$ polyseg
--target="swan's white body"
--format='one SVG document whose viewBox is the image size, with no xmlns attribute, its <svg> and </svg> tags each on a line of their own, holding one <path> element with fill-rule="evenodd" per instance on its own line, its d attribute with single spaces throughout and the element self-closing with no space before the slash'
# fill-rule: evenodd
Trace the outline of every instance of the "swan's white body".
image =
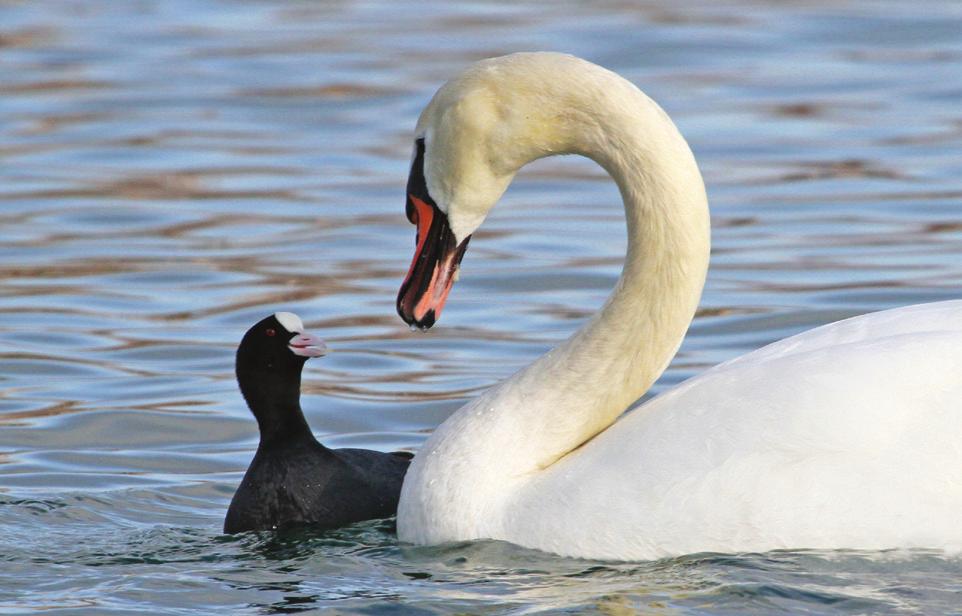
<svg viewBox="0 0 962 616">
<path fill-rule="evenodd" d="M 700 551 L 752 551 L 786 548 L 962 548 L 962 301 L 936 303 L 871 314 L 822 327 L 782 341 L 709 370 L 617 419 L 663 371 L 679 346 L 697 305 L 707 268 L 709 237 L 707 201 L 694 158 L 668 117 L 638 89 L 611 72 L 575 58 L 553 54 L 518 54 L 479 63 L 441 89 L 422 116 L 418 130 L 426 142 L 424 172 L 428 188 L 459 239 L 476 229 L 521 166 L 538 157 L 562 153 L 584 154 L 601 164 L 617 182 L 625 202 L 629 243 L 623 275 L 603 308 L 569 340 L 456 412 L 436 430 L 412 463 L 404 483 L 398 513 L 399 539 L 420 544 L 491 537 L 568 556 L 632 561 Z"/>
</svg>

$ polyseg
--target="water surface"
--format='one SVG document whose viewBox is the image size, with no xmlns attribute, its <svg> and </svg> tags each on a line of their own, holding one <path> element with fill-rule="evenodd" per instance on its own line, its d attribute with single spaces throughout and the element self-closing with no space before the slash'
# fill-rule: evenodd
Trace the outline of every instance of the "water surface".
<svg viewBox="0 0 962 616">
<path fill-rule="evenodd" d="M 701 308 L 682 350 L 654 390 L 659 392 L 713 364 L 815 325 L 871 310 L 962 296 L 962 12 L 957 3 L 825 2 L 525 2 L 189 2 L 180 0 L 0 2 L 0 611 L 7 613 L 260 613 L 329 610 L 341 613 L 773 613 L 962 613 L 962 560 L 934 552 L 794 552 L 735 555 L 702 554 L 649 563 L 619 564 L 563 559 L 492 541 L 420 549 L 397 545 L 389 523 L 370 523 L 332 533 L 220 535 L 223 513 L 256 444 L 256 428 L 232 380 L 233 349 L 248 326 L 274 310 L 295 310 L 335 351 L 306 369 L 304 407 L 314 429 L 327 445 L 416 450 L 430 431 L 460 404 L 563 339 L 601 303 L 618 276 L 625 243 L 618 192 L 597 165 L 579 159 L 543 160 L 524 170 L 473 242 L 442 322 L 428 334 L 411 333 L 394 314 L 394 296 L 410 259 L 414 232 L 403 216 L 403 192 L 416 116 L 438 85 L 472 60 L 522 49 L 569 51 L 622 73 L 662 104 L 689 140 L 706 178 L 713 214 L 713 262 Z"/>
</svg>

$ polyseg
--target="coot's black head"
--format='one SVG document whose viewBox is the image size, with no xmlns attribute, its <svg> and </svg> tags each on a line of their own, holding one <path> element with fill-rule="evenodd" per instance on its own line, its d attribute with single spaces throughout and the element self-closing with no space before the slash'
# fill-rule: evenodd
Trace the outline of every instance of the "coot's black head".
<svg viewBox="0 0 962 616">
<path fill-rule="evenodd" d="M 292 431 L 307 429 L 299 405 L 301 373 L 305 361 L 310 358 L 324 356 L 327 347 L 319 338 L 304 331 L 303 324 L 297 315 L 287 312 L 278 312 L 260 321 L 245 334 L 237 351 L 235 368 L 239 386 L 252 412 L 258 421 L 262 439 L 285 435 Z"/>
<path fill-rule="evenodd" d="M 300 372 L 307 358 L 323 356 L 326 352 L 326 346 L 318 337 L 305 332 L 300 318 L 291 312 L 279 312 L 265 318 L 249 329 L 243 338 L 237 352 L 236 365 L 237 372 L 248 371 L 255 372 L 265 375 L 276 373 Z"/>
</svg>

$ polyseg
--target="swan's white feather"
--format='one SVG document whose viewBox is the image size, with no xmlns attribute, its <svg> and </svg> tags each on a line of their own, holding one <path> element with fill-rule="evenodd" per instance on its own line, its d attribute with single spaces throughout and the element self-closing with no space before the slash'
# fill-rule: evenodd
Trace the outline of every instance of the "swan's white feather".
<svg viewBox="0 0 962 616">
<path fill-rule="evenodd" d="M 398 537 L 418 544 L 491 537 L 570 556 L 631 560 L 702 551 L 753 551 L 780 548 L 962 548 L 962 301 L 927 304 L 865 315 L 805 332 L 715 367 L 616 419 L 660 374 L 677 349 L 697 305 L 707 266 L 709 242 L 707 200 L 694 157 L 666 114 L 632 84 L 600 67 L 560 54 L 517 54 L 476 64 L 442 88 L 422 115 L 417 131 L 427 139 L 425 172 L 431 192 L 463 238 L 481 223 L 519 167 L 538 157 L 561 153 L 583 154 L 599 162 L 617 183 L 625 202 L 629 247 L 622 276 L 603 308 L 566 342 L 456 412 L 437 429 L 413 461 L 404 482 L 398 512 Z"/>
<path fill-rule="evenodd" d="M 709 370 L 641 406 L 555 465 L 533 476 L 506 507 L 506 518 L 493 533 L 507 540 L 562 554 L 611 559 L 653 558 L 699 551 L 758 551 L 782 548 L 823 548 L 962 547 L 958 518 L 962 499 L 962 301 L 950 301 L 874 313 L 835 323 L 780 341 Z"/>
</svg>

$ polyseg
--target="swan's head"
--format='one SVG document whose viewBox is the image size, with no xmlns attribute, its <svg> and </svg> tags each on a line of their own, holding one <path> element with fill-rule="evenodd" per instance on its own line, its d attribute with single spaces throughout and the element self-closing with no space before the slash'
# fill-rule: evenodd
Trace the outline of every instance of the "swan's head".
<svg viewBox="0 0 962 616">
<path fill-rule="evenodd" d="M 522 53 L 478 62 L 440 88 L 422 114 L 417 125 L 413 160 L 407 187 L 407 217 L 417 227 L 415 255 L 397 298 L 398 313 L 408 324 L 429 328 L 439 317 L 470 238 L 500 198 L 521 165 L 543 156 L 571 151 L 566 129 L 574 106 L 566 100 L 572 73 L 601 69 L 571 56 L 549 53 Z"/>
</svg>

